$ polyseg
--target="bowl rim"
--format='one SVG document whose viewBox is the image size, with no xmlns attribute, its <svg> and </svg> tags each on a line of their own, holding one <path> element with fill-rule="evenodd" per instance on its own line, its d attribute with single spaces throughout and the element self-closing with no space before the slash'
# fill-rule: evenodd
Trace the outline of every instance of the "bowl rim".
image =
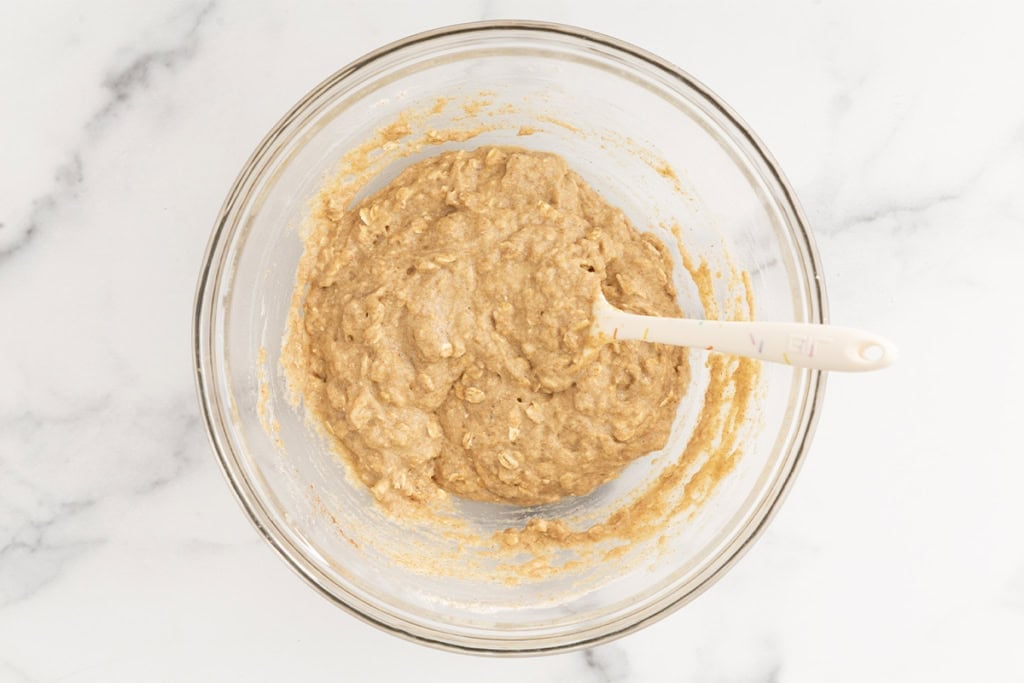
<svg viewBox="0 0 1024 683">
<path fill-rule="evenodd" d="M 606 626 L 600 635 L 565 642 L 565 634 L 542 637 L 540 644 L 522 648 L 523 641 L 459 636 L 454 638 L 438 629 L 403 620 L 404 627 L 383 618 L 382 610 L 349 593 L 350 601 L 343 600 L 321 584 L 320 573 L 288 539 L 264 507 L 235 456 L 212 384 L 214 296 L 216 285 L 210 276 L 220 271 L 225 254 L 225 230 L 246 187 L 283 131 L 326 91 L 380 58 L 416 45 L 461 34 L 482 34 L 511 31 L 553 35 L 593 43 L 639 60 L 696 91 L 742 136 L 777 184 L 795 226 L 795 246 L 807 276 L 809 314 L 820 323 L 828 323 L 828 305 L 820 257 L 804 213 L 793 190 L 772 154 L 744 121 L 713 91 L 679 67 L 635 45 L 591 30 L 560 23 L 523 20 L 494 20 L 455 24 L 417 33 L 387 44 L 349 63 L 313 87 L 265 135 L 239 172 L 220 209 L 205 250 L 194 297 L 192 328 L 193 370 L 198 403 L 210 443 L 224 477 L 253 526 L 294 572 L 329 601 L 362 621 L 404 639 L 446 651 L 503 656 L 525 656 L 572 651 L 608 642 L 643 628 L 671 614 L 700 595 L 730 570 L 760 537 L 777 512 L 793 484 L 814 435 L 823 403 L 826 373 L 815 370 L 801 370 L 809 398 L 793 425 L 796 435 L 789 457 L 792 464 L 777 477 L 747 524 L 749 532 L 734 539 L 719 554 L 721 559 L 699 576 L 697 585 L 676 595 L 656 610 L 617 628 Z"/>
</svg>

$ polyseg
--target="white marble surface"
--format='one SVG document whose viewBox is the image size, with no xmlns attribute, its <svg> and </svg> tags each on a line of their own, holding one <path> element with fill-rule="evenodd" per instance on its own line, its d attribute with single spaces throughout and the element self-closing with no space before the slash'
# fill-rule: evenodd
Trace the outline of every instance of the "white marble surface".
<svg viewBox="0 0 1024 683">
<path fill-rule="evenodd" d="M 1018 432 L 1024 414 L 1020 302 L 1024 246 L 1024 16 L 1018 3 L 837 3 L 599 2 L 471 0 L 443 3 L 145 2 L 14 2 L 0 5 L 0 681 L 270 680 L 619 681 L 1024 680 L 1024 453 Z M 289 572 L 252 529 L 221 478 L 198 417 L 190 366 L 189 325 L 195 278 L 213 218 L 236 172 L 261 136 L 311 85 L 371 48 L 415 31 L 455 22 L 497 17 L 559 20 L 607 32 L 662 54 L 709 84 L 754 126 L 789 174 L 816 230 L 826 269 L 834 322 L 876 329 L 901 344 L 902 361 L 885 374 L 832 377 L 813 452 L 780 515 L 750 554 L 712 590 L 679 613 L 637 634 L 588 652 L 532 660 L 492 660 L 434 652 L 378 632 L 329 605 Z"/>
</svg>

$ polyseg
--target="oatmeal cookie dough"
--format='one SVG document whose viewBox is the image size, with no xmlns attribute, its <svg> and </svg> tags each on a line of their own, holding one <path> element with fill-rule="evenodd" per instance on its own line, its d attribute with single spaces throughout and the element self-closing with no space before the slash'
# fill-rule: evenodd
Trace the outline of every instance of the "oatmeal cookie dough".
<svg viewBox="0 0 1024 683">
<path fill-rule="evenodd" d="M 684 349 L 638 342 L 598 345 L 590 337 L 592 306 L 599 288 L 614 306 L 641 314 L 679 316 L 668 254 L 658 238 L 640 233 L 554 154 L 501 147 L 484 147 L 471 151 L 451 151 L 410 166 L 383 189 L 351 208 L 327 186 L 319 198 L 298 285 L 305 294 L 290 331 L 290 380 L 361 479 L 381 502 L 427 502 L 448 493 L 476 500 L 532 505 L 587 493 L 618 475 L 628 462 L 665 445 L 689 372 Z"/>
</svg>

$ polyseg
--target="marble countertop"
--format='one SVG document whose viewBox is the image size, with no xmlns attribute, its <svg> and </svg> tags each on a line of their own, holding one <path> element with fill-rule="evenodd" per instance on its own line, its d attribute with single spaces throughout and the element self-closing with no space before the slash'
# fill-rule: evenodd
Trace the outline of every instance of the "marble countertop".
<svg viewBox="0 0 1024 683">
<path fill-rule="evenodd" d="M 87 4 L 4 2 L 0 9 L 0 681 L 274 680 L 619 681 L 1024 680 L 1024 448 L 1013 430 L 1024 414 L 1019 277 L 1024 258 L 1024 42 L 1019 37 L 1024 11 L 1013 3 L 981 2 L 950 9 L 924 2 L 638 3 L 478 0 L 418 4 L 217 0 L 202 2 L 104 0 Z M 743 561 L 705 595 L 669 618 L 615 643 L 582 652 L 537 659 L 495 660 L 437 652 L 383 634 L 334 608 L 295 577 L 253 530 L 222 479 L 199 419 L 192 380 L 189 329 L 195 280 L 213 219 L 237 171 L 261 137 L 308 88 L 365 51 L 409 33 L 460 21 L 520 17 L 574 23 L 636 43 L 682 66 L 724 97 L 760 134 L 790 177 L 816 232 L 827 275 L 833 322 L 873 329 L 901 345 L 901 361 L 883 374 L 831 377 L 814 447 L 780 515 Z"/>
</svg>

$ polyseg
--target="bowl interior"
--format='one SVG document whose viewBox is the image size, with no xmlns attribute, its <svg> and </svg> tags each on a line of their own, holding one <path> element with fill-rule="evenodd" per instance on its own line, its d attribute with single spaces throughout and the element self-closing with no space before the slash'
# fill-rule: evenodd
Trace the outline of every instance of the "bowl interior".
<svg viewBox="0 0 1024 683">
<path fill-rule="evenodd" d="M 446 149 L 502 144 L 556 152 L 641 230 L 656 233 L 672 251 L 680 305 L 691 318 L 707 315 L 671 229 L 676 225 L 684 247 L 726 275 L 716 280 L 716 302 L 724 311 L 743 316 L 748 304 L 737 300 L 732 270 L 748 272 L 757 319 L 784 321 L 823 321 L 823 303 L 809 238 L 784 182 L 771 162 L 729 112 L 692 80 L 628 46 L 562 27 L 491 25 L 452 29 L 410 39 L 343 70 L 316 89 L 268 136 L 238 180 L 213 239 L 198 303 L 200 388 L 217 451 L 240 498 L 266 536 L 301 574 L 333 600 L 385 628 L 432 643 L 481 651 L 534 651 L 576 646 L 621 633 L 692 597 L 729 563 L 757 531 L 783 491 L 809 435 L 821 381 L 818 373 L 764 365 L 755 402 L 742 429 L 742 458 L 702 505 L 666 521 L 664 534 L 623 545 L 613 561 L 591 561 L 578 570 L 513 583 L 499 580 L 502 563 L 487 552 L 489 534 L 538 516 L 566 518 L 579 527 L 600 521 L 641 489 L 687 445 L 709 381 L 704 351 L 691 350 L 692 379 L 666 450 L 635 461 L 621 477 L 585 497 L 531 509 L 460 502 L 458 512 L 477 536 L 402 523 L 382 513 L 295 406 L 278 363 L 302 245 L 301 232 L 310 200 L 348 152 L 370 140 L 381 126 L 406 116 L 410 134 L 370 154 L 371 193 L 412 162 Z M 430 131 L 471 131 L 457 140 Z"/>
</svg>

